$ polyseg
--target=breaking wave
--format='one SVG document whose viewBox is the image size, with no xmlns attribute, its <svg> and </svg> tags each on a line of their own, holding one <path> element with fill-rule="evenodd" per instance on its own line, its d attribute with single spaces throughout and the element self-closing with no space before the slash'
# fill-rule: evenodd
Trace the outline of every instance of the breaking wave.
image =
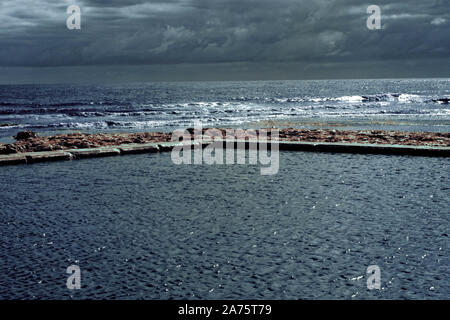
<svg viewBox="0 0 450 320">
<path fill-rule="evenodd" d="M 401 83 L 385 81 L 373 82 L 355 80 L 347 83 L 337 82 L 306 83 L 300 82 L 254 83 L 235 83 L 167 84 L 127 86 L 112 90 L 108 87 L 96 87 L 87 92 L 85 87 L 34 87 L 29 91 L 21 87 L 0 87 L 0 128 L 3 136 L 20 128 L 43 128 L 47 131 L 64 129 L 89 130 L 166 128 L 192 126 L 194 120 L 199 119 L 206 125 L 237 125 L 265 120 L 280 119 L 319 118 L 375 118 L 390 117 L 421 118 L 450 121 L 449 107 L 450 97 L 447 82 L 434 80 L 423 82 L 406 81 Z"/>
</svg>

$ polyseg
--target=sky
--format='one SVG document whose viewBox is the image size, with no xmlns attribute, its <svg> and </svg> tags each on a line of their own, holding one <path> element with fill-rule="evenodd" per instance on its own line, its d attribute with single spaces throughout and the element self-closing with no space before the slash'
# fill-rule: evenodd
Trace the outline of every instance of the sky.
<svg viewBox="0 0 450 320">
<path fill-rule="evenodd" d="M 450 2 L 445 0 L 192 0 L 0 0 L 0 84 L 35 83 L 181 81 L 310 79 L 450 77 Z M 81 11 L 81 29 L 68 30 L 66 22 L 70 15 L 66 12 L 68 5 L 78 5 Z M 367 20 L 371 14 L 366 11 L 370 5 L 378 5 L 381 10 L 381 30 L 369 30 Z"/>
</svg>

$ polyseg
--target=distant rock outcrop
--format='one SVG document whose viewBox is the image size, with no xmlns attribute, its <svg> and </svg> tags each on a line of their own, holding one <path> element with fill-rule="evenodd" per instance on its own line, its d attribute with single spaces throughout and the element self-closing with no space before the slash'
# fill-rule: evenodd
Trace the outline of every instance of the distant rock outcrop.
<svg viewBox="0 0 450 320">
<path fill-rule="evenodd" d="M 17 140 L 26 140 L 32 138 L 37 138 L 39 137 L 35 132 L 31 131 L 20 131 L 22 132 L 18 132 L 16 136 L 14 138 Z"/>
</svg>

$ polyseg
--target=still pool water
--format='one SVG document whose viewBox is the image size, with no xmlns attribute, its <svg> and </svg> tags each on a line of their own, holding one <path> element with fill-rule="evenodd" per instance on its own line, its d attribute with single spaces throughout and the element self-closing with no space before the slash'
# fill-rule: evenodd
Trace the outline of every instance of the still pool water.
<svg viewBox="0 0 450 320">
<path fill-rule="evenodd" d="M 173 165 L 169 153 L 93 159 L 0 168 L 0 298 L 9 299 L 314 299 L 446 299 L 450 298 L 449 228 L 450 224 L 450 161 L 445 158 L 436 158 L 290 152 L 281 152 L 280 157 L 280 172 L 273 176 L 260 176 L 259 166 L 239 165 Z M 82 289 L 68 291 L 66 268 L 73 264 L 80 266 Z M 368 290 L 366 270 L 369 265 L 379 265 L 381 272 L 381 290 Z"/>
</svg>

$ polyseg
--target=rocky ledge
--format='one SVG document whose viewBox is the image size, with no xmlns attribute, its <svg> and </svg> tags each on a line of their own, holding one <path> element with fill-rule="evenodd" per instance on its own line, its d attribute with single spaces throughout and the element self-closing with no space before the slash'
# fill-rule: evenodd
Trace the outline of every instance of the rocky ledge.
<svg viewBox="0 0 450 320">
<path fill-rule="evenodd" d="M 321 129 L 313 130 L 300 130 L 289 128 L 280 131 L 280 140 L 315 142 L 350 143 L 359 143 L 400 145 L 415 146 L 427 146 L 450 147 L 450 133 L 432 132 L 410 132 L 394 131 L 372 130 L 362 130 L 358 131 L 344 130 L 325 130 Z"/>
<path fill-rule="evenodd" d="M 91 134 L 77 133 L 61 134 L 47 137 L 43 137 L 31 131 L 19 132 L 14 138 L 18 141 L 14 143 L 8 144 L 0 144 L 0 154 L 11 154 L 29 152 L 37 152 L 76 149 L 82 149 L 97 148 L 107 146 L 115 146 L 125 144 L 140 144 L 170 141 L 172 135 L 165 133 L 131 133 L 109 134 Z"/>
<path fill-rule="evenodd" d="M 13 154 L 29 152 L 36 152 L 96 148 L 110 146 L 117 146 L 127 144 L 142 144 L 166 142 L 171 142 L 171 134 L 158 132 L 105 134 L 93 134 L 77 133 L 61 134 L 47 137 L 43 137 L 31 131 L 24 131 L 18 133 L 15 138 L 17 141 L 10 144 L 0 144 L 0 154 Z M 279 137 L 280 141 L 313 142 L 344 143 L 355 144 L 372 144 L 441 147 L 450 147 L 450 133 L 385 131 L 379 130 L 370 130 L 352 131 L 348 130 L 306 129 L 300 129 L 288 128 L 279 130 Z M 225 129 L 216 129 L 216 134 L 212 134 L 224 139 L 226 134 Z M 244 139 L 249 138 L 236 132 L 237 139 Z M 211 134 L 207 127 L 202 131 L 207 134 Z M 186 131 L 193 134 L 193 129 L 191 128 Z M 256 135 L 260 132 L 256 130 Z"/>
</svg>

